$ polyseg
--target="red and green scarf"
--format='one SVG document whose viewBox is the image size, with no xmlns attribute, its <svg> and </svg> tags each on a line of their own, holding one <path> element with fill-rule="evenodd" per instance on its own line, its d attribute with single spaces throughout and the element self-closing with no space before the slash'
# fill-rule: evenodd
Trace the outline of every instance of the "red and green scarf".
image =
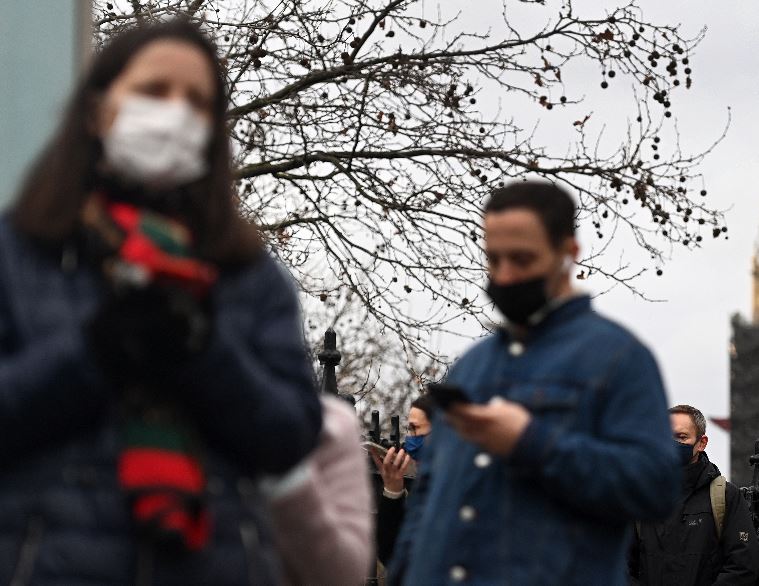
<svg viewBox="0 0 759 586">
<path fill-rule="evenodd" d="M 199 455 L 199 443 L 187 418 L 181 416 L 177 407 L 158 399 L 159 392 L 151 393 L 149 380 L 138 388 L 124 389 L 125 415 L 123 433 L 124 444 L 118 459 L 118 479 L 130 502 L 132 517 L 138 531 L 164 543 L 175 544 L 188 551 L 200 551 L 209 541 L 211 522 L 206 501 L 206 477 Z M 217 269 L 212 265 L 192 256 L 192 236 L 186 226 L 171 218 L 121 202 L 112 202 L 96 196 L 85 211 L 85 221 L 96 227 L 101 237 L 115 253 L 106 272 L 109 278 L 115 281 L 131 278 L 134 286 L 180 287 L 198 298 L 204 298 L 217 278 Z"/>
</svg>

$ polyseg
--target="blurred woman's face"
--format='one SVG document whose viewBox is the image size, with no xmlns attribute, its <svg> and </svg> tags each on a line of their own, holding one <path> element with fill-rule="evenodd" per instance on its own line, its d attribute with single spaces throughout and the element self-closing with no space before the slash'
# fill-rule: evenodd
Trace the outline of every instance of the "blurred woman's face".
<svg viewBox="0 0 759 586">
<path fill-rule="evenodd" d="M 216 95 L 213 69 L 206 55 L 197 47 L 189 43 L 174 39 L 165 39 L 151 42 L 135 54 L 121 73 L 111 84 L 103 95 L 98 107 L 96 124 L 98 133 L 102 138 L 111 127 L 125 98 L 132 96 L 137 96 L 170 101 L 183 101 L 190 106 L 195 113 L 211 123 Z"/>
<path fill-rule="evenodd" d="M 151 42 L 136 53 L 119 76 L 113 81 L 99 101 L 96 113 L 96 131 L 103 144 L 103 158 L 101 170 L 144 188 L 147 192 L 156 193 L 181 187 L 200 179 L 209 172 L 209 143 L 211 138 L 216 95 L 213 66 L 208 58 L 199 48 L 185 41 L 166 39 Z"/>
</svg>

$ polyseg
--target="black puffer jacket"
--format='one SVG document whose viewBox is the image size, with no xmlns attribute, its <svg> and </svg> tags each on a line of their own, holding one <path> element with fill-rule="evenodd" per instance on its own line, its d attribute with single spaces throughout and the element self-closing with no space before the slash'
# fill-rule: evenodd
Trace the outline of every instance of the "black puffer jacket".
<svg viewBox="0 0 759 586">
<path fill-rule="evenodd" d="M 752 586 L 756 584 L 759 573 L 759 547 L 747 504 L 734 484 L 728 483 L 726 487 L 726 504 L 722 538 L 718 539 L 711 503 L 709 487 L 712 480 L 721 474 L 703 452 L 699 460 L 686 468 L 684 482 L 683 501 L 672 516 L 664 522 L 640 524 L 630 556 L 631 583 L 649 586 L 705 586 L 709 585 Z"/>
<path fill-rule="evenodd" d="M 292 466 L 316 444 L 322 416 L 303 342 L 295 289 L 275 261 L 266 254 L 253 266 L 223 273 L 213 295 L 215 329 L 207 351 L 172 375 L 171 388 L 194 418 L 206 444 L 209 508 L 214 528 L 210 545 L 200 553 L 176 557 L 134 539 L 126 499 L 116 480 L 116 463 L 120 448 L 116 389 L 99 373 L 83 335 L 84 325 L 102 301 L 103 291 L 94 273 L 84 264 L 64 270 L 58 258 L 22 238 L 4 219 L 0 219 L 0 584 L 44 586 L 83 586 L 128 584 L 241 586 L 275 583 L 276 557 L 254 480 L 257 472 L 279 473 Z"/>
</svg>

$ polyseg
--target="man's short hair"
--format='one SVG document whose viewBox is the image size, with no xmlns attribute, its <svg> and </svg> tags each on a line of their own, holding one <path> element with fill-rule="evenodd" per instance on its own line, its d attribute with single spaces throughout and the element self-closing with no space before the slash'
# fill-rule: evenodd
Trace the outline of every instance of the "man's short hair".
<svg viewBox="0 0 759 586">
<path fill-rule="evenodd" d="M 433 414 L 435 405 L 431 397 L 427 394 L 423 394 L 416 398 L 411 404 L 411 408 L 416 408 L 422 410 L 425 414 L 428 420 L 432 421 Z"/>
<path fill-rule="evenodd" d="M 689 415 L 695 426 L 697 437 L 699 438 L 705 435 L 706 431 L 706 420 L 701 411 L 694 407 L 689 405 L 682 404 L 669 408 L 669 414 L 684 414 Z"/>
<path fill-rule="evenodd" d="M 573 237 L 575 233 L 575 216 L 576 210 L 574 202 L 568 192 L 555 184 L 545 181 L 522 181 L 512 183 L 502 188 L 497 188 L 492 191 L 491 196 L 485 205 L 485 213 L 495 213 L 515 209 L 525 209 L 531 211 L 537 215 L 546 231 L 549 239 L 554 248 L 558 248 L 567 237 Z"/>
</svg>

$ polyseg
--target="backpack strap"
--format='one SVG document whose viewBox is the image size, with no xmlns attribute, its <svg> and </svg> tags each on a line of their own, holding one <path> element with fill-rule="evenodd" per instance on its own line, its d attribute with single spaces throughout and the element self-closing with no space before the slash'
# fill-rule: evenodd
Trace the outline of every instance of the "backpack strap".
<svg viewBox="0 0 759 586">
<path fill-rule="evenodd" d="M 726 480 L 724 476 L 718 476 L 711 481 L 709 489 L 712 512 L 713 513 L 718 540 L 721 540 L 724 526 L 724 521 L 726 506 Z"/>
</svg>

